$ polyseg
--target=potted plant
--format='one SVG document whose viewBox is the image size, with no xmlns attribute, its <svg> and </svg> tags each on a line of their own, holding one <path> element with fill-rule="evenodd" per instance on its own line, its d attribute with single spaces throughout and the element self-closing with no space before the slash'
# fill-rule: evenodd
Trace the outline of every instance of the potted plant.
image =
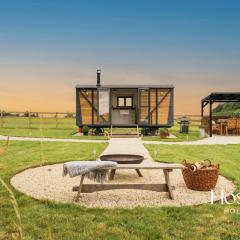
<svg viewBox="0 0 240 240">
<path fill-rule="evenodd" d="M 83 126 L 83 130 L 81 131 L 83 131 L 83 135 L 86 136 L 88 135 L 89 131 L 89 130 L 88 126 Z"/>
<path fill-rule="evenodd" d="M 160 132 L 160 137 L 164 139 L 168 137 L 169 136 L 169 132 L 168 129 L 161 129 Z"/>
</svg>

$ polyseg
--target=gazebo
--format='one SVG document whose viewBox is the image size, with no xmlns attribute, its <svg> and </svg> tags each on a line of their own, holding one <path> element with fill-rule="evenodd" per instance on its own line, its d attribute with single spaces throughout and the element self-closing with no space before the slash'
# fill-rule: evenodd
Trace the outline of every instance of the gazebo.
<svg viewBox="0 0 240 240">
<path fill-rule="evenodd" d="M 209 136 L 212 137 L 212 124 L 213 116 L 212 111 L 213 113 L 212 105 L 215 103 L 235 102 L 240 102 L 240 92 L 214 92 L 209 95 L 201 100 L 201 118 L 203 118 L 204 113 L 204 109 L 208 104 L 209 106 Z"/>
</svg>

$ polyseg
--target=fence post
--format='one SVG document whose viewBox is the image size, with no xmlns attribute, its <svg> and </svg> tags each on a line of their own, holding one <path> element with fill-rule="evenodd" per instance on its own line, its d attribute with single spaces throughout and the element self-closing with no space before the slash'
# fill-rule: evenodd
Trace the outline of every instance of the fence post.
<svg viewBox="0 0 240 240">
<path fill-rule="evenodd" d="M 41 115 L 40 127 L 42 130 L 43 126 L 43 112 Z"/>
<path fill-rule="evenodd" d="M 31 128 L 31 112 L 29 110 L 28 115 L 28 127 Z"/>
<path fill-rule="evenodd" d="M 2 129 L 4 125 L 3 118 L 3 110 L 1 110 L 1 127 Z"/>
<path fill-rule="evenodd" d="M 57 112 L 55 116 L 56 120 L 56 128 L 58 128 L 58 114 Z"/>
</svg>

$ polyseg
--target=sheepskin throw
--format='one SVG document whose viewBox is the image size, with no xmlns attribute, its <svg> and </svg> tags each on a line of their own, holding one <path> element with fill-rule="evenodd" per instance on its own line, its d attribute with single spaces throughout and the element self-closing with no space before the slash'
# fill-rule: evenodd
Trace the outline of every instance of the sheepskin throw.
<svg viewBox="0 0 240 240">
<path fill-rule="evenodd" d="M 68 162 L 63 164 L 63 176 L 66 176 L 68 173 L 71 178 L 77 176 L 84 174 L 88 178 L 97 182 L 101 182 L 101 183 L 107 180 L 108 176 L 108 169 L 103 168 L 114 167 L 118 164 L 116 162 L 106 161 L 71 161 L 73 162 Z"/>
</svg>

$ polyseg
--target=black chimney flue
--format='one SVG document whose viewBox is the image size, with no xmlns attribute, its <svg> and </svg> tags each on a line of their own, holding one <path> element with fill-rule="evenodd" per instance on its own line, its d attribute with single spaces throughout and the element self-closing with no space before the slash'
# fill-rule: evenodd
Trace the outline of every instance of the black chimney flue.
<svg viewBox="0 0 240 240">
<path fill-rule="evenodd" d="M 97 85 L 95 86 L 100 87 L 101 85 L 101 81 L 100 77 L 101 73 L 101 70 L 97 70 Z"/>
</svg>

